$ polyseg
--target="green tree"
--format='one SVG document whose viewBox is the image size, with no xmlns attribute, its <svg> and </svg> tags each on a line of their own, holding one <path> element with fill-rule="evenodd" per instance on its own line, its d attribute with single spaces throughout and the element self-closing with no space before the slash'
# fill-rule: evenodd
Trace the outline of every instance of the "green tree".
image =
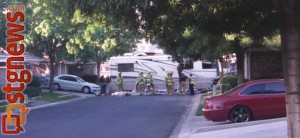
<svg viewBox="0 0 300 138">
<path fill-rule="evenodd" d="M 100 66 L 102 62 L 106 61 L 109 57 L 131 51 L 134 47 L 134 43 L 136 35 L 132 32 L 128 30 L 122 28 L 115 23 L 112 23 L 108 18 L 101 14 L 89 16 L 85 16 L 77 9 L 73 15 L 72 24 L 76 28 L 77 32 L 69 36 L 69 41 L 67 45 L 68 52 L 79 57 L 83 62 L 95 61 L 97 64 L 97 83 L 99 83 L 100 73 Z"/>
<path fill-rule="evenodd" d="M 71 19 L 66 8 L 68 4 L 64 1 L 54 0 L 50 1 L 46 0 L 30 0 L 27 5 L 28 9 L 27 14 L 28 18 L 27 19 L 27 31 L 26 36 L 28 45 L 27 49 L 31 52 L 37 55 L 43 56 L 48 58 L 49 62 L 50 72 L 50 92 L 53 92 L 53 84 L 55 72 L 55 68 L 58 62 L 67 55 L 67 52 L 65 46 L 68 39 L 66 36 L 71 32 L 77 30 L 72 30 L 69 26 L 71 22 Z"/>
</svg>

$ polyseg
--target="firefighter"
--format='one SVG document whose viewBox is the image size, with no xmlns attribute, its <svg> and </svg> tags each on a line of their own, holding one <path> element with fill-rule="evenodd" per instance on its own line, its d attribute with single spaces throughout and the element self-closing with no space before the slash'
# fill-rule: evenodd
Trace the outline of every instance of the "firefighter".
<svg viewBox="0 0 300 138">
<path fill-rule="evenodd" d="M 138 92 L 142 95 L 143 95 L 145 87 L 144 86 L 145 81 L 143 76 L 143 72 L 140 72 L 138 78 L 137 82 L 138 80 Z"/>
<path fill-rule="evenodd" d="M 116 81 L 118 88 L 118 92 L 124 91 L 123 90 L 123 86 L 124 80 L 121 72 L 119 72 L 118 77 L 117 75 Z"/>
<path fill-rule="evenodd" d="M 165 79 L 166 83 L 167 91 L 167 95 L 169 95 L 169 96 L 173 94 L 173 90 L 174 82 L 172 75 L 172 73 L 168 73 Z"/>
<path fill-rule="evenodd" d="M 190 94 L 193 95 L 194 95 L 194 86 L 195 82 L 194 78 L 192 74 L 190 74 L 189 81 L 189 86 Z"/>
<path fill-rule="evenodd" d="M 146 77 L 146 93 L 149 93 L 150 89 L 152 89 L 154 94 L 156 94 L 156 92 L 153 82 L 153 77 L 151 73 L 152 72 L 148 72 L 147 76 Z"/>
</svg>

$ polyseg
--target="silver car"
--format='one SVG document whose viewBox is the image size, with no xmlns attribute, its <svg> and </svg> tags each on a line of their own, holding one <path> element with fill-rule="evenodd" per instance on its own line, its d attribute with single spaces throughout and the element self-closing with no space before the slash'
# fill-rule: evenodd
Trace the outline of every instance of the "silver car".
<svg viewBox="0 0 300 138">
<path fill-rule="evenodd" d="M 54 88 L 57 90 L 63 89 L 64 90 L 69 90 L 80 91 L 84 93 L 96 93 L 94 94 L 99 95 L 100 93 L 100 86 L 95 84 L 84 81 L 83 79 L 77 76 L 73 75 L 72 75 L 65 74 L 61 75 L 54 77 Z"/>
</svg>

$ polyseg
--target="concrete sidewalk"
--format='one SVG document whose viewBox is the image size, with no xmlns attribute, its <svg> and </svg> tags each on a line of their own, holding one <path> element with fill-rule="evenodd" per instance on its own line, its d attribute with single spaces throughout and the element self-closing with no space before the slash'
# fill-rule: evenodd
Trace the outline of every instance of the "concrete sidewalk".
<svg viewBox="0 0 300 138">
<path fill-rule="evenodd" d="M 254 125 L 246 126 L 242 126 L 234 128 L 224 129 L 219 130 L 215 130 L 204 132 L 197 133 L 192 133 L 189 138 L 287 138 L 287 122 L 285 121 L 275 121 L 277 122 L 269 123 Z"/>
<path fill-rule="evenodd" d="M 218 122 L 206 121 L 204 117 L 200 116 L 196 116 L 196 112 L 199 104 L 200 104 L 200 99 L 201 95 L 196 95 L 193 100 L 191 107 L 187 111 L 187 112 L 180 122 L 177 127 L 178 132 L 174 132 L 174 135 L 170 138 L 242 138 L 240 137 L 247 138 L 287 138 L 287 127 L 286 118 L 281 118 L 264 120 L 254 121 L 243 123 L 235 123 L 233 124 L 229 122 Z"/>
</svg>

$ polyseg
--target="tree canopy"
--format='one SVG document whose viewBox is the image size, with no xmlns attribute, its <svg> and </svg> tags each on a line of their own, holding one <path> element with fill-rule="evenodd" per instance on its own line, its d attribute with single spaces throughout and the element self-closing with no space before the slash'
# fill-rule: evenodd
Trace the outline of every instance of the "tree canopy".
<svg viewBox="0 0 300 138">
<path fill-rule="evenodd" d="M 225 34 L 235 34 L 236 37 L 255 39 L 253 42 L 260 43 L 252 45 L 264 45 L 270 43 L 264 43 L 263 41 L 265 37 L 273 37 L 278 34 L 279 24 L 279 17 L 275 2 L 271 0 L 261 1 L 257 0 L 253 1 L 249 0 L 215 0 L 211 1 L 205 0 L 198 1 L 194 0 L 188 1 L 175 0 L 161 1 L 157 0 L 145 1 L 126 1 L 122 0 L 114 1 L 101 0 L 79 1 L 70 1 L 70 5 L 82 9 L 86 14 L 97 13 L 103 13 L 114 16 L 120 20 L 120 22 L 131 28 L 141 31 L 150 39 L 157 43 L 168 53 L 172 55 L 179 61 L 184 57 L 199 59 L 204 58 L 209 59 L 213 57 L 217 59 L 221 52 L 230 51 L 229 43 L 225 41 Z M 196 48 L 196 51 L 192 50 Z"/>
<path fill-rule="evenodd" d="M 62 1 L 56 0 L 52 1 L 42 0 L 30 0 L 27 4 L 28 9 L 27 12 L 28 19 L 27 20 L 27 31 L 26 35 L 27 49 L 34 54 L 48 58 L 50 62 L 50 84 L 53 84 L 53 79 L 55 72 L 55 66 L 62 60 L 72 60 L 75 56 L 85 63 L 94 61 L 99 64 L 114 55 L 123 53 L 131 50 L 134 46 L 137 34 L 112 21 L 113 20 L 104 14 L 93 14 L 88 16 L 81 13 L 80 9 L 70 10 L 68 1 Z M 51 85 L 51 91 L 53 89 Z"/>
</svg>

